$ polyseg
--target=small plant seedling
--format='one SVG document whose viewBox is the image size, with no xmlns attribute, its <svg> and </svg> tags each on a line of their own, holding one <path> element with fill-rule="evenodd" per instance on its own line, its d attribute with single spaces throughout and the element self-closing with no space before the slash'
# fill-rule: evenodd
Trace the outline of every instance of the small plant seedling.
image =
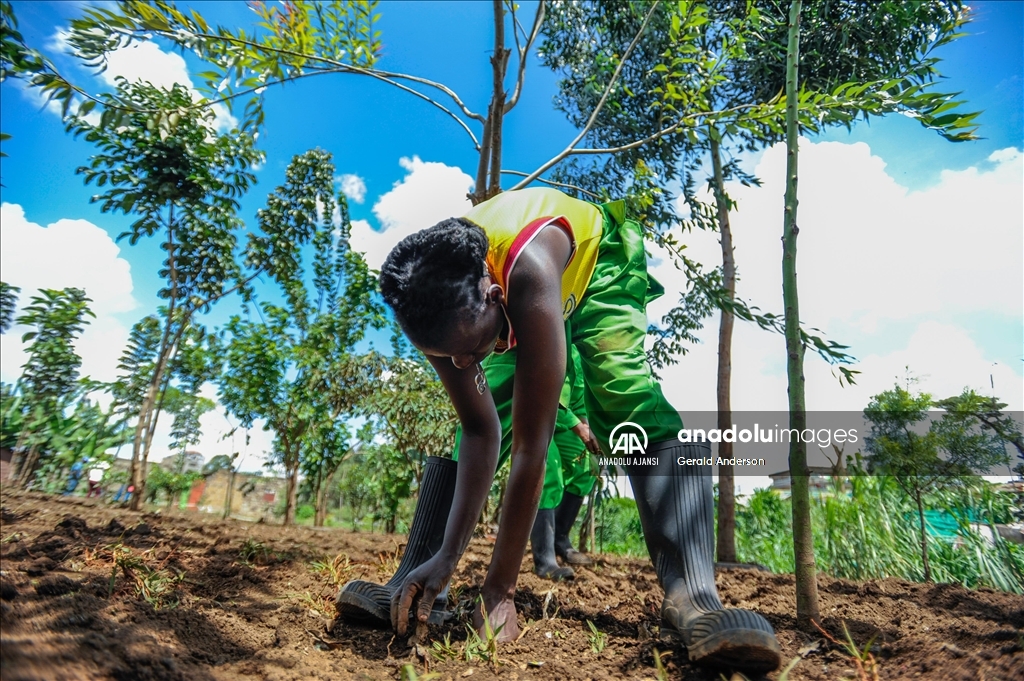
<svg viewBox="0 0 1024 681">
<path fill-rule="evenodd" d="M 798 656 L 792 659 L 780 673 L 778 681 L 789 681 L 789 674 L 804 657 L 798 655 Z"/>
<path fill-rule="evenodd" d="M 399 568 L 401 551 L 399 545 L 395 543 L 395 551 L 385 551 L 378 554 L 378 564 L 377 569 L 379 576 L 385 579 L 389 579 Z"/>
<path fill-rule="evenodd" d="M 467 662 L 478 660 L 489 662 L 495 670 L 500 662 L 498 658 L 498 643 L 497 638 L 504 626 L 502 625 L 493 630 L 489 621 L 486 609 L 481 600 L 481 609 L 484 622 L 484 631 L 485 637 L 481 638 L 473 626 L 467 624 L 467 639 L 463 651 L 464 656 Z"/>
<path fill-rule="evenodd" d="M 653 655 L 655 667 L 655 674 L 658 681 L 669 681 L 669 674 L 663 662 L 662 657 L 671 655 L 671 651 L 659 652 L 657 648 L 653 648 Z"/>
<path fill-rule="evenodd" d="M 307 591 L 297 596 L 300 603 L 308 609 L 316 612 L 323 616 L 330 616 L 334 609 L 334 604 L 333 599 L 322 594 L 314 596 L 311 592 Z"/>
<path fill-rule="evenodd" d="M 250 567 L 267 562 L 271 556 L 271 552 L 264 543 L 247 537 L 240 550 L 239 555 L 241 562 L 246 566 Z"/>
<path fill-rule="evenodd" d="M 411 664 L 406 664 L 401 667 L 400 674 L 400 681 L 426 681 L 440 677 L 439 673 L 427 673 L 421 676 L 417 674 L 415 667 Z"/>
<path fill-rule="evenodd" d="M 446 633 L 443 641 L 432 641 L 431 654 L 437 661 L 455 660 L 458 656 L 458 651 L 452 646 L 450 638 L 450 633 Z"/>
<path fill-rule="evenodd" d="M 325 555 L 322 559 L 314 561 L 310 564 L 310 569 L 315 573 L 325 577 L 330 587 L 336 587 L 348 581 L 351 573 L 356 568 L 345 553 L 340 553 L 332 559 Z"/>
<path fill-rule="evenodd" d="M 504 626 L 504 623 L 495 629 L 492 628 L 486 608 L 481 597 L 481 608 L 484 624 L 485 635 L 486 639 L 485 644 L 488 660 L 491 664 L 492 668 L 496 668 L 499 663 L 497 652 L 498 645 L 497 638 Z"/>
<path fill-rule="evenodd" d="M 816 622 L 812 621 L 815 627 L 829 640 L 844 650 L 852 659 L 858 674 L 858 681 L 879 681 L 879 671 L 877 662 L 870 651 L 876 637 L 872 637 L 862 649 L 857 646 L 848 630 L 844 620 L 843 625 L 843 631 L 846 639 L 845 643 L 838 641 L 826 631 Z"/>
<path fill-rule="evenodd" d="M 595 654 L 599 654 L 605 649 L 607 638 L 607 634 L 599 631 L 592 621 L 588 620 L 586 621 L 591 633 L 587 635 L 592 650 Z"/>
<path fill-rule="evenodd" d="M 121 543 L 117 543 L 106 547 L 111 559 L 111 574 L 108 587 L 108 597 L 112 596 L 115 590 L 117 575 L 119 570 L 132 586 L 136 596 L 146 601 L 155 609 L 176 606 L 178 601 L 172 597 L 177 587 L 184 579 L 184 573 L 176 573 L 172 571 L 148 566 L 143 559 Z"/>
</svg>

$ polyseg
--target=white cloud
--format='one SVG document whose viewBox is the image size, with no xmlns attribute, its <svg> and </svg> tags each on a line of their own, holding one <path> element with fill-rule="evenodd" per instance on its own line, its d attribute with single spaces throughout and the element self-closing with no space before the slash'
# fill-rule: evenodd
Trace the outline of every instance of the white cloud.
<svg viewBox="0 0 1024 681">
<path fill-rule="evenodd" d="M 1024 410 L 1024 382 L 1019 367 L 993 361 L 964 328 L 949 320 L 957 314 L 1020 315 L 1024 307 L 1021 254 L 1024 243 L 1024 185 L 1019 150 L 996 151 L 989 158 L 992 167 L 943 172 L 937 186 L 912 193 L 885 174 L 885 164 L 865 144 L 817 143 L 801 140 L 800 157 L 799 251 L 798 262 L 801 314 L 807 325 L 823 329 L 827 336 L 843 342 L 829 328 L 851 325 L 894 350 L 866 356 L 855 347 L 850 350 L 858 358 L 858 385 L 842 388 L 827 364 L 809 352 L 805 364 L 807 403 L 810 410 L 862 410 L 871 396 L 889 388 L 908 371 L 919 378 L 916 388 L 942 398 L 959 393 L 966 385 L 991 395 L 990 373 L 998 395 L 1013 410 Z M 764 181 L 762 189 L 731 186 L 729 192 L 739 205 L 732 218 L 739 275 L 738 294 L 767 311 L 781 313 L 781 245 L 785 156 L 781 145 L 766 150 L 754 173 Z M 738 321 L 735 329 L 732 364 L 732 403 L 734 410 L 786 410 L 787 398 L 783 337 Z M 682 410 L 715 410 L 718 319 L 717 313 L 699 335 L 704 341 L 662 376 L 670 400 Z M 711 267 L 722 260 L 716 234 L 696 233 L 687 237 L 687 254 Z M 679 291 L 686 279 L 666 258 L 651 270 L 670 292 Z M 913 324 L 910 336 L 902 341 L 877 335 L 894 326 L 893 321 Z M 651 320 L 656 322 L 679 297 L 671 292 L 648 309 Z"/>
<path fill-rule="evenodd" d="M 100 74 L 101 79 L 111 87 L 115 87 L 119 76 L 131 82 L 144 81 L 158 87 L 170 89 L 177 83 L 191 88 L 192 84 L 184 59 L 178 54 L 164 52 L 157 44 L 148 41 L 134 43 L 128 46 L 117 49 L 107 54 L 107 69 Z"/>
<path fill-rule="evenodd" d="M 870 332 L 882 320 L 897 320 L 924 313 L 984 310 L 1013 315 L 1024 309 L 1024 293 L 1021 286 L 1021 252 L 1024 245 L 1024 215 L 1021 210 L 1024 182 L 1018 151 L 1006 150 L 992 155 L 992 170 L 943 171 L 938 185 L 912 194 L 885 173 L 885 164 L 866 144 L 812 143 L 803 139 L 800 154 L 799 256 L 797 266 L 801 282 L 801 314 L 809 324 L 819 326 L 843 318 Z M 737 260 L 742 278 L 738 288 L 755 303 L 778 310 L 781 287 L 781 223 L 783 211 L 785 148 L 778 144 L 767 150 L 755 171 L 764 183 L 762 189 L 733 186 L 730 191 L 739 204 L 734 221 Z"/>
<path fill-rule="evenodd" d="M 191 451 L 199 451 L 207 462 L 221 453 L 229 457 L 236 452 L 240 455 L 234 464 L 245 472 L 264 470 L 263 464 L 273 449 L 274 432 L 263 429 L 265 422 L 258 419 L 250 430 L 239 427 L 234 419 L 226 416 L 223 408 L 217 400 L 216 387 L 207 382 L 200 391 L 200 395 L 216 402 L 215 409 L 203 415 L 200 420 L 202 435 L 198 444 L 187 447 Z M 152 463 L 159 462 L 165 457 L 177 453 L 170 448 L 170 433 L 173 417 L 167 413 L 161 413 L 148 460 Z M 130 458 L 130 451 L 122 451 L 122 455 Z"/>
<path fill-rule="evenodd" d="M 466 196 L 474 180 L 459 168 L 435 162 L 425 162 L 415 156 L 411 159 L 403 157 L 399 162 L 408 174 L 400 181 L 395 183 L 391 190 L 380 197 L 372 209 L 382 227 L 381 231 L 374 230 L 366 220 L 353 220 L 351 243 L 353 249 L 366 254 L 366 261 L 371 268 L 379 269 L 392 248 L 402 239 L 412 233 L 431 226 L 446 218 L 464 215 L 472 205 Z"/>
<path fill-rule="evenodd" d="M 40 288 L 60 289 L 73 286 L 83 289 L 92 301 L 89 308 L 96 314 L 75 346 L 83 360 L 82 373 L 98 380 L 113 380 L 116 371 L 117 360 L 127 340 L 129 330 L 112 315 L 133 310 L 137 304 L 132 294 L 133 286 L 129 262 L 120 256 L 120 249 L 105 231 L 85 220 L 61 219 L 45 227 L 28 221 L 21 206 L 4 202 L 0 207 L 0 267 L 4 282 L 20 287 L 19 307 L 23 307 Z M 26 359 L 20 337 L 27 329 L 15 326 L 4 335 L 0 349 L 0 374 L 6 382 L 16 380 Z"/>
<path fill-rule="evenodd" d="M 141 41 L 109 52 L 106 56 L 106 69 L 98 74 L 99 78 L 110 87 L 115 87 L 120 76 L 131 82 L 148 82 L 157 87 L 171 89 L 176 83 L 191 89 L 193 100 L 201 98 L 189 75 L 186 62 L 180 55 L 162 50 L 154 41 Z M 214 126 L 218 132 L 228 132 L 238 126 L 238 121 L 222 103 L 211 106 L 215 115 Z M 65 31 L 58 31 L 50 40 L 48 45 L 49 49 L 72 53 Z M 46 108 L 59 116 L 60 107 L 52 102 Z M 95 125 L 99 120 L 99 114 L 94 112 L 86 118 Z M 37 88 L 29 88 L 32 97 L 37 100 L 42 99 Z"/>
<path fill-rule="evenodd" d="M 344 174 L 335 178 L 336 182 L 340 185 L 341 191 L 352 201 L 358 204 L 364 204 L 367 189 L 365 182 L 360 176 L 353 174 Z"/>
</svg>

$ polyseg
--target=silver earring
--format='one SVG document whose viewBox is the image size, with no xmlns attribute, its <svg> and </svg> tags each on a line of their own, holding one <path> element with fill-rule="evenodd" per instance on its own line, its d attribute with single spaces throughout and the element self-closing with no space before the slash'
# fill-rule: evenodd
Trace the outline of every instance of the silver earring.
<svg viewBox="0 0 1024 681">
<path fill-rule="evenodd" d="M 478 394 L 483 395 L 487 389 L 487 383 L 486 378 L 481 365 L 479 362 L 477 365 L 477 373 L 474 378 Z"/>
</svg>

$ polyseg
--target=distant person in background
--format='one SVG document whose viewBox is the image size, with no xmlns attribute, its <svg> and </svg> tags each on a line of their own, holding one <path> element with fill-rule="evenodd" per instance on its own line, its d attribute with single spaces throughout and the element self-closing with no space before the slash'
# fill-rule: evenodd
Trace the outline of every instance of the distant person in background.
<svg viewBox="0 0 1024 681">
<path fill-rule="evenodd" d="M 69 496 L 74 493 L 84 472 L 85 465 L 88 461 L 88 457 L 78 460 L 72 465 L 67 483 L 62 495 Z"/>
<path fill-rule="evenodd" d="M 88 477 L 88 488 L 87 498 L 95 497 L 102 497 L 102 489 L 101 484 L 105 474 L 110 465 L 107 461 L 99 461 L 96 465 L 89 470 Z"/>
<path fill-rule="evenodd" d="M 126 503 L 130 501 L 134 491 L 134 486 L 130 484 L 127 481 L 122 484 L 115 495 L 112 500 L 115 503 L 121 502 Z"/>
</svg>

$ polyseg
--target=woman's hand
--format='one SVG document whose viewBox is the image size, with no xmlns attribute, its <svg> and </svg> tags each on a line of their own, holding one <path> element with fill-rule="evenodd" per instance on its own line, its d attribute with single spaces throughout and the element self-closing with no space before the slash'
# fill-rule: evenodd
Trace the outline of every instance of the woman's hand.
<svg viewBox="0 0 1024 681">
<path fill-rule="evenodd" d="M 436 598 L 444 589 L 450 580 L 455 568 L 455 563 L 438 553 L 410 573 L 393 596 L 391 606 L 391 622 L 398 636 L 407 636 L 410 612 L 414 610 L 416 619 L 423 624 L 428 621 Z"/>
<path fill-rule="evenodd" d="M 586 421 L 582 421 L 572 428 L 573 432 L 583 441 L 587 450 L 593 455 L 598 456 L 601 454 L 600 444 Z"/>
</svg>

